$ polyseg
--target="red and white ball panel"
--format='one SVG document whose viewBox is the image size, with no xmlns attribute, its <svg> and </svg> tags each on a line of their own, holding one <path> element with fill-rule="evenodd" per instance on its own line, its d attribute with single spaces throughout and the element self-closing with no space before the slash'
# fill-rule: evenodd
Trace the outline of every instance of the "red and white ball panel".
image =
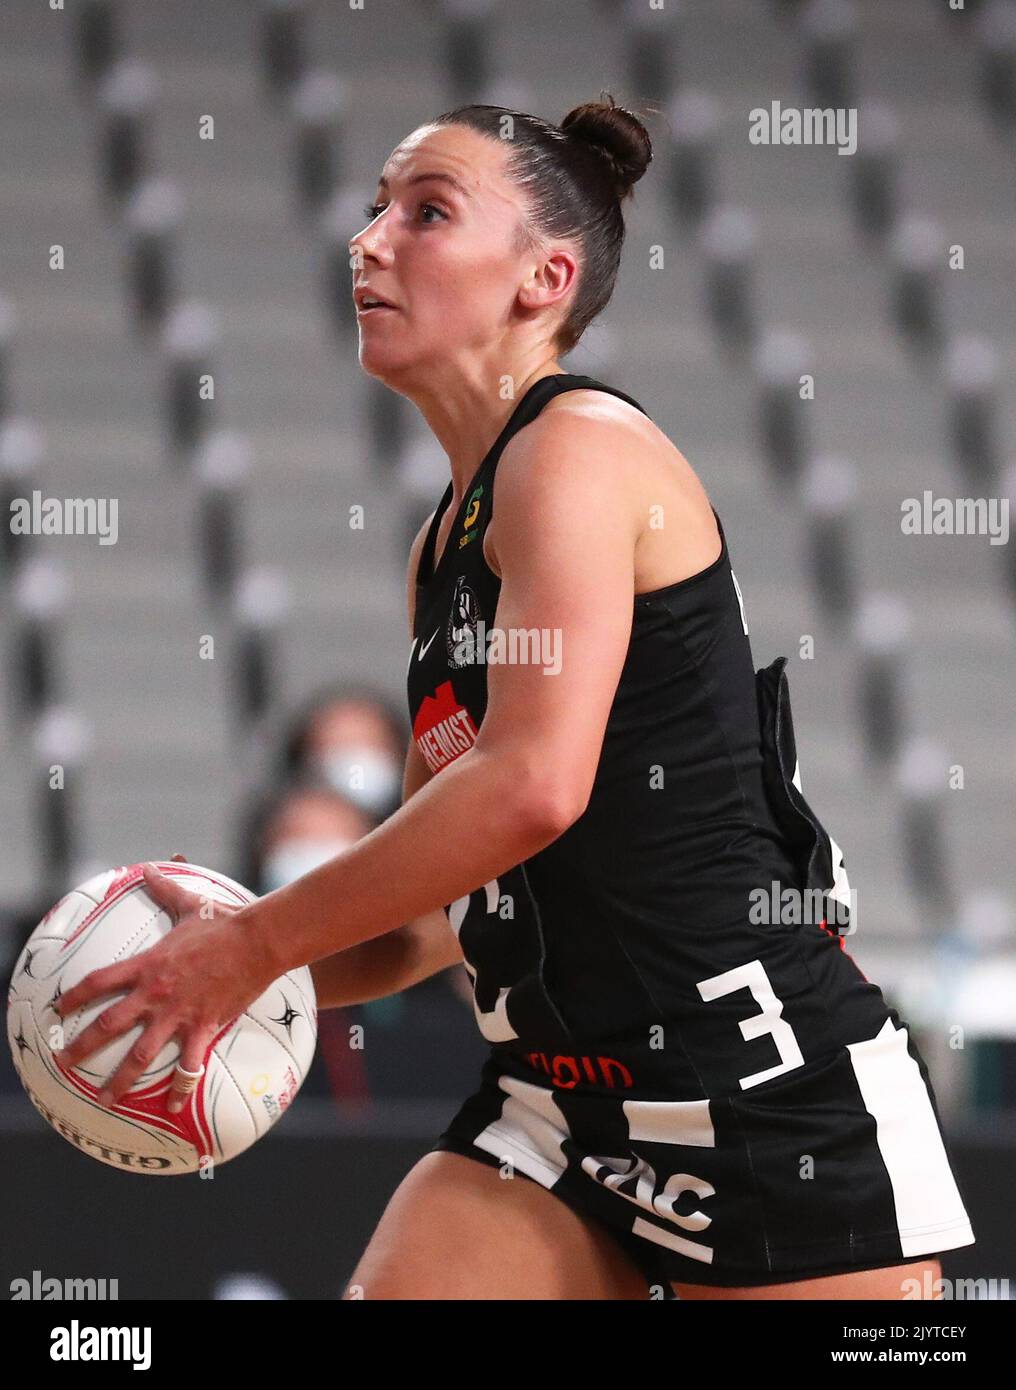
<svg viewBox="0 0 1016 1390">
<path fill-rule="evenodd" d="M 205 1073 L 181 1114 L 169 1115 L 164 1104 L 180 1049 L 176 1040 L 167 1045 L 112 1112 L 93 1099 L 142 1031 L 140 1025 L 72 1069 L 62 1068 L 53 1055 L 122 995 L 106 997 L 78 1011 L 61 1022 L 53 1001 L 92 971 L 129 958 L 155 944 L 173 928 L 173 918 L 147 895 L 140 864 L 102 872 L 65 895 L 38 925 L 20 955 L 9 987 L 8 1036 L 16 1069 L 33 1104 L 65 1138 L 100 1161 L 131 1171 L 154 1173 L 194 1172 L 212 1160 L 218 1164 L 238 1155 L 271 1127 L 291 1102 L 309 1070 L 316 1043 L 316 1002 L 310 970 L 304 966 L 275 982 L 215 1039 L 205 1059 Z M 156 862 L 159 869 L 198 895 L 240 907 L 256 897 L 225 874 L 178 861 Z"/>
</svg>

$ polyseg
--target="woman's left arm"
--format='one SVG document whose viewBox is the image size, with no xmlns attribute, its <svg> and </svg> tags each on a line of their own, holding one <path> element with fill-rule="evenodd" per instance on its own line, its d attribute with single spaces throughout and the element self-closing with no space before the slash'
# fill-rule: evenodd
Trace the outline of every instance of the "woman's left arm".
<svg viewBox="0 0 1016 1390">
<path fill-rule="evenodd" d="M 549 844 L 577 819 L 587 805 L 631 631 L 635 540 L 638 532 L 626 466 L 632 432 L 615 422 L 569 409 L 543 416 L 505 448 L 496 477 L 497 558 L 502 578 L 496 626 L 508 634 L 536 633 L 541 661 L 488 665 L 486 713 L 474 746 L 445 767 L 386 821 L 334 859 L 246 906 L 209 921 L 196 896 L 146 870 L 152 894 L 178 916 L 178 925 L 158 945 L 129 960 L 92 973 L 61 997 L 64 1014 L 103 994 L 131 991 L 94 1020 L 60 1056 L 67 1065 L 80 1061 L 144 1019 L 148 1025 L 105 1090 L 112 1101 L 125 1092 L 155 1054 L 174 1036 L 181 1037 L 181 1066 L 197 1069 L 214 1035 L 285 971 L 320 959 L 396 928 L 473 891 Z"/>
</svg>

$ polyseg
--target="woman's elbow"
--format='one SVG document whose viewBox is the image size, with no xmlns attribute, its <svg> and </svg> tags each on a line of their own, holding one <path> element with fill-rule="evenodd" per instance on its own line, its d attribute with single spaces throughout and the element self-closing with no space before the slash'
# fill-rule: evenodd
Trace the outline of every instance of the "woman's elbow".
<svg viewBox="0 0 1016 1390">
<path fill-rule="evenodd" d="M 567 773 L 548 771 L 546 759 L 536 765 L 529 763 L 509 771 L 508 779 L 516 823 L 524 826 L 527 833 L 548 843 L 557 838 L 579 819 L 590 802 L 591 786 Z"/>
</svg>

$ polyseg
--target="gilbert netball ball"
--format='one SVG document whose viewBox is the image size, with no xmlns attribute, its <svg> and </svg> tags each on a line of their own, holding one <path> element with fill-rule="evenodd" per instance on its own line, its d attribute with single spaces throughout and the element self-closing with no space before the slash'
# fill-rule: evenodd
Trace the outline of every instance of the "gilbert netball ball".
<svg viewBox="0 0 1016 1390">
<path fill-rule="evenodd" d="M 180 1050 L 174 1039 L 112 1109 L 99 1106 L 94 1098 L 143 1030 L 140 1025 L 72 1068 L 59 1064 L 53 1054 L 71 1041 L 119 996 L 107 995 L 61 1020 L 53 1002 L 91 971 L 118 962 L 151 947 L 173 929 L 173 918 L 146 893 L 141 863 L 100 873 L 64 896 L 35 928 L 19 957 L 10 984 L 7 1020 L 12 1059 L 29 1098 L 46 1120 L 79 1151 L 123 1171 L 156 1175 L 190 1173 L 235 1158 L 268 1131 L 292 1102 L 309 1069 L 316 1044 L 317 1011 L 310 971 L 306 966 L 285 974 L 218 1034 L 206 1056 L 204 1074 L 181 1112 L 170 1114 L 164 1105 Z M 256 898 L 244 887 L 219 872 L 179 861 L 153 861 L 162 872 L 204 897 L 241 907 Z"/>
</svg>

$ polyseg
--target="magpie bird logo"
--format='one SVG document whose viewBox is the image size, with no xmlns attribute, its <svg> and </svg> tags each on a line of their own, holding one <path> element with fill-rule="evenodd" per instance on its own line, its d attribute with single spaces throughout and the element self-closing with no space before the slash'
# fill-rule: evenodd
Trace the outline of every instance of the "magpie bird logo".
<svg viewBox="0 0 1016 1390">
<path fill-rule="evenodd" d="M 452 667 L 459 668 L 474 664 L 479 614 L 479 604 L 475 593 L 464 578 L 460 576 L 456 583 L 446 633 L 446 641 L 449 663 Z"/>
</svg>

